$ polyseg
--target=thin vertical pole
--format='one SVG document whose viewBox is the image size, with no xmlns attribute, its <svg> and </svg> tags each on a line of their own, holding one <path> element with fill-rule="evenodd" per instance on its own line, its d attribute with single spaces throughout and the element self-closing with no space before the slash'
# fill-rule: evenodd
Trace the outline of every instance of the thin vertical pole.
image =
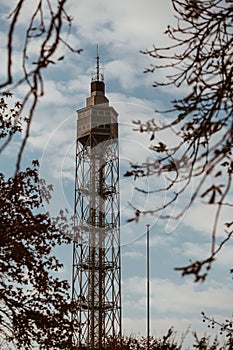
<svg viewBox="0 0 233 350">
<path fill-rule="evenodd" d="M 150 328 L 150 288 L 149 277 L 150 279 L 149 262 L 150 257 L 149 254 L 150 253 L 149 246 L 149 229 L 150 225 L 149 224 L 145 225 L 147 226 L 147 349 L 149 350 L 149 346 Z"/>
</svg>

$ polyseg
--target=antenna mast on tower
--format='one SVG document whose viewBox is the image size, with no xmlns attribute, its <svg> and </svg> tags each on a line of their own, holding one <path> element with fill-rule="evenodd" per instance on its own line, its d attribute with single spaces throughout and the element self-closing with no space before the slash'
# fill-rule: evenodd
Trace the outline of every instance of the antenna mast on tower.
<svg viewBox="0 0 233 350">
<path fill-rule="evenodd" d="M 96 58 L 97 64 L 96 69 L 97 77 L 97 81 L 99 81 L 99 60 L 98 47 L 98 43 L 97 46 L 97 54 Z"/>
</svg>

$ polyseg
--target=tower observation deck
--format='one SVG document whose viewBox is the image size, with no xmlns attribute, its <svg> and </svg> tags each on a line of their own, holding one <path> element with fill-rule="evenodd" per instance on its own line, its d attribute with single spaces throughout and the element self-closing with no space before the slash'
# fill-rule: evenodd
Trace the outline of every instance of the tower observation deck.
<svg viewBox="0 0 233 350">
<path fill-rule="evenodd" d="M 118 142 L 118 114 L 113 107 L 109 106 L 109 101 L 105 95 L 105 84 L 99 66 L 99 57 L 97 52 L 97 67 L 91 82 L 91 96 L 86 99 L 86 107 L 78 109 L 77 130 L 76 157 L 75 193 L 74 215 L 76 228 L 74 237 L 73 250 L 72 297 L 75 306 L 73 317 L 80 325 L 80 329 L 74 335 L 74 343 L 78 348 L 89 349 L 101 349 L 108 337 L 114 337 L 121 336 L 121 282 L 120 259 L 120 225 L 119 202 L 119 165 Z"/>
</svg>

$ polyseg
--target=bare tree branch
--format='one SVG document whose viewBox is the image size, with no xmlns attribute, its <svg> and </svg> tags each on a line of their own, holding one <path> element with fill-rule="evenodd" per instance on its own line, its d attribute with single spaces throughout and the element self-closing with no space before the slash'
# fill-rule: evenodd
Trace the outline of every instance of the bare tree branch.
<svg viewBox="0 0 233 350">
<path fill-rule="evenodd" d="M 15 8 L 9 16 L 10 23 L 8 35 L 7 56 L 7 77 L 6 81 L 0 84 L 0 89 L 6 89 L 12 93 L 19 85 L 27 84 L 28 89 L 23 98 L 22 106 L 18 116 L 19 117 L 27 107 L 29 111 L 27 127 L 18 155 L 15 172 L 16 174 L 19 170 L 23 152 L 30 133 L 31 122 L 39 99 L 44 95 L 44 85 L 43 72 L 50 66 L 63 60 L 64 56 L 57 57 L 58 48 L 62 45 L 74 53 L 81 54 L 81 49 L 74 49 L 64 37 L 64 27 L 66 24 L 68 34 L 72 23 L 72 17 L 67 14 L 65 7 L 67 0 L 58 0 L 54 2 L 47 0 L 37 0 L 37 4 L 32 7 L 30 19 L 26 29 L 25 34 L 21 58 L 22 66 L 22 70 L 21 77 L 12 76 L 13 54 L 13 42 L 17 28 L 18 23 L 20 19 L 20 15 L 24 13 L 27 5 L 24 0 L 20 0 L 17 4 Z M 1 153 L 7 145 L 11 142 L 13 135 L 9 135 L 7 139 L 1 146 L 0 151 Z M 30 52 L 30 47 L 33 43 L 37 43 L 38 49 L 37 53 L 32 55 Z M 20 56 L 16 58 L 20 61 Z"/>
<path fill-rule="evenodd" d="M 212 240 L 210 257 L 181 268 L 183 275 L 193 273 L 199 281 L 201 268 L 206 265 L 210 267 L 219 249 L 216 246 L 216 235 L 223 207 L 233 205 L 232 198 L 230 194 L 232 187 L 233 161 L 232 155 L 233 141 L 233 43 L 232 20 L 233 5 L 232 1 L 222 0 L 172 0 L 177 22 L 176 27 L 167 26 L 166 34 L 174 43 L 165 47 L 157 47 L 143 52 L 155 61 L 145 72 L 156 73 L 160 71 L 170 71 L 167 75 L 154 83 L 155 87 L 160 88 L 171 86 L 186 88 L 187 94 L 179 99 L 171 101 L 173 107 L 167 110 L 155 112 L 166 115 L 166 123 L 154 119 L 146 122 L 134 121 L 138 131 L 150 133 L 151 149 L 154 154 L 154 161 L 131 165 L 131 170 L 126 172 L 125 176 L 132 176 L 135 180 L 141 177 L 152 176 L 158 177 L 165 176 L 166 180 L 166 186 L 156 189 L 155 193 L 164 192 L 168 195 L 166 202 L 155 208 L 143 211 L 136 215 L 138 208 L 131 204 L 135 212 L 135 217 L 128 220 L 138 220 L 139 215 L 161 213 L 160 218 L 165 219 L 180 219 L 192 205 L 200 199 L 215 208 L 216 212 L 211 233 Z M 175 215 L 163 214 L 164 210 L 175 204 L 180 195 L 189 192 L 192 184 L 193 192 L 189 199 Z M 179 139 L 178 145 L 173 146 L 160 137 L 161 133 L 167 129 Z M 138 191 L 147 194 L 146 190 L 136 187 Z M 231 239 L 229 235 L 222 243 Z"/>
</svg>

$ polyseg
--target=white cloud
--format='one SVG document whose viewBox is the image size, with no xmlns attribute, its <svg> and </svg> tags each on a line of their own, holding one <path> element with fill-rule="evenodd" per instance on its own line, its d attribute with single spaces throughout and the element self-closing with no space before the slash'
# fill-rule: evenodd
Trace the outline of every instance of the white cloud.
<svg viewBox="0 0 233 350">
<path fill-rule="evenodd" d="M 105 2 L 101 0 L 93 2 L 89 0 L 87 1 L 80 1 L 78 7 L 74 1 L 69 3 L 70 11 L 74 16 L 79 30 L 83 37 L 92 41 L 100 38 L 105 39 L 108 44 L 112 44 L 115 42 L 116 49 L 118 49 L 117 44 L 123 44 L 133 46 L 139 48 L 144 48 L 153 43 L 156 37 L 161 40 L 161 30 L 165 29 L 167 24 L 171 23 L 172 20 L 170 2 L 166 0 L 160 3 L 158 12 L 158 4 L 151 0 L 146 3 L 130 0 L 126 2 L 121 0 L 117 2 Z"/>
<path fill-rule="evenodd" d="M 208 241 L 208 243 L 202 243 L 184 242 L 178 250 L 180 253 L 192 259 L 197 259 L 204 260 L 204 259 L 209 257 L 211 253 L 210 248 L 211 250 L 211 245 Z M 229 244 L 226 243 L 222 250 L 217 254 L 216 259 L 216 264 L 222 266 L 231 266 L 232 262 L 232 244 L 228 243 Z"/>
<path fill-rule="evenodd" d="M 150 246 L 151 248 L 156 247 L 169 246 L 171 247 L 176 244 L 176 241 L 174 237 L 170 235 L 166 235 L 166 237 L 164 234 L 160 235 L 153 235 L 152 233 L 150 240 Z M 153 231 L 153 228 L 152 229 Z"/>
<path fill-rule="evenodd" d="M 135 86 L 139 85 L 139 77 L 137 77 L 137 70 L 133 67 L 127 62 L 118 60 L 114 60 L 114 61 L 109 62 L 105 67 L 108 73 L 108 78 L 118 79 L 118 80 L 123 88 L 126 89 L 130 90 L 135 88 Z"/>
<path fill-rule="evenodd" d="M 165 314 L 167 313 L 172 314 L 176 313 L 182 315 L 194 314 L 206 310 L 210 310 L 213 312 L 218 312 L 227 313 L 231 305 L 233 294 L 230 282 L 228 284 L 222 285 L 222 283 L 212 282 L 206 285 L 202 286 L 197 285 L 190 281 L 185 280 L 179 284 L 167 279 L 160 279 L 156 278 L 150 280 L 151 300 L 151 307 L 154 313 L 159 312 Z M 134 276 L 124 281 L 123 287 L 125 298 L 128 304 L 135 307 L 139 309 L 145 309 L 146 305 L 146 279 L 138 276 Z M 132 299 L 132 295 L 134 295 L 134 299 Z"/>
<path fill-rule="evenodd" d="M 143 257 L 143 254 L 139 252 L 133 251 L 127 251 L 123 253 L 122 256 L 125 257 L 131 258 L 133 259 L 137 259 Z"/>
<path fill-rule="evenodd" d="M 217 207 L 213 205 L 209 205 L 201 203 L 197 203 L 190 208 L 187 212 L 183 220 L 184 224 L 190 227 L 194 227 L 198 231 L 204 235 L 210 236 L 213 228 L 216 211 Z M 230 221 L 232 214 L 232 209 L 229 207 L 222 207 L 221 214 L 218 223 L 217 236 L 222 237 L 226 236 L 224 223 Z"/>
</svg>

